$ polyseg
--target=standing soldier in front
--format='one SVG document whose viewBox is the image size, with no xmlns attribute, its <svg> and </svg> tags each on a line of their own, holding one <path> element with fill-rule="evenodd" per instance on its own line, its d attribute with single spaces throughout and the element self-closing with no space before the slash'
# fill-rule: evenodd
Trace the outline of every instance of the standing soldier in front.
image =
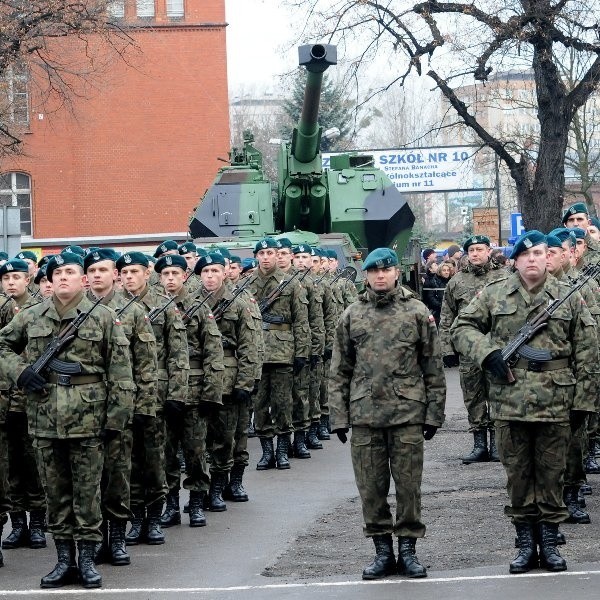
<svg viewBox="0 0 600 600">
<path fill-rule="evenodd" d="M 411 291 L 397 284 L 400 274 L 397 255 L 389 248 L 379 248 L 369 254 L 362 267 L 366 272 L 367 288 L 358 301 L 345 310 L 336 331 L 329 384 L 329 401 L 332 432 L 345 444 L 347 431 L 352 427 L 351 453 L 355 476 L 362 502 L 365 536 L 373 538 L 376 551 L 375 559 L 363 570 L 362 579 L 378 579 L 397 572 L 412 578 L 425 577 L 427 572 L 415 556 L 416 539 L 425 536 L 425 526 L 421 521 L 421 484 L 423 461 L 423 439 L 430 440 L 443 423 L 446 388 L 436 322 L 424 304 L 416 299 Z M 397 509 L 394 524 L 387 499 L 390 485 L 390 473 L 395 482 Z M 399 553 L 397 565 L 394 559 L 392 532 L 399 537 Z"/>
<path fill-rule="evenodd" d="M 448 283 L 444 293 L 439 326 L 440 338 L 445 366 L 458 366 L 458 357 L 452 344 L 450 329 L 453 322 L 462 309 L 467 306 L 474 296 L 489 282 L 508 277 L 507 271 L 491 259 L 490 239 L 482 235 L 471 236 L 462 246 L 467 255 L 467 263 Z M 475 361 L 468 356 L 461 356 L 459 369 L 461 386 L 465 405 L 468 414 L 469 430 L 474 435 L 474 446 L 471 452 L 462 459 L 463 465 L 478 462 L 498 461 L 493 422 L 490 417 L 487 385 L 485 376 Z M 487 434 L 488 428 L 490 432 L 489 452 Z"/>
<path fill-rule="evenodd" d="M 539 565 L 550 571 L 566 570 L 566 563 L 556 549 L 558 524 L 567 519 L 568 513 L 563 503 L 563 482 L 571 430 L 579 430 L 588 413 L 593 413 L 597 389 L 597 367 L 598 345 L 594 321 L 579 292 L 572 294 L 554 313 L 547 323 L 527 344 L 533 348 L 548 350 L 552 358 L 548 361 L 529 361 L 521 357 L 512 368 L 514 382 L 510 383 L 511 371 L 500 353 L 525 322 L 536 316 L 548 306 L 549 301 L 563 299 L 569 292 L 569 286 L 548 275 L 546 269 L 547 253 L 546 236 L 534 230 L 523 235 L 516 243 L 511 254 L 516 270 L 508 279 L 490 284 L 460 313 L 452 327 L 452 340 L 461 355 L 467 355 L 488 371 L 491 408 L 496 426 L 499 455 L 507 475 L 507 488 L 512 504 L 504 509 L 515 525 L 520 551 L 510 565 L 510 573 L 522 573 L 538 566 L 537 539 L 540 549 Z"/>
<path fill-rule="evenodd" d="M 103 306 L 96 306 L 84 295 L 83 259 L 74 253 L 65 252 L 49 260 L 46 276 L 54 283 L 54 296 L 16 315 L 0 334 L 0 362 L 4 373 L 15 384 L 27 391 L 27 408 L 30 431 L 33 436 L 37 462 L 48 503 L 48 529 L 54 536 L 58 558 L 55 568 L 41 580 L 41 588 L 60 587 L 72 582 L 76 541 L 79 552 L 79 575 L 85 588 L 100 587 L 102 580 L 93 562 L 96 543 L 101 542 L 100 484 L 103 460 L 103 441 L 111 439 L 124 430 L 132 416 L 134 387 L 127 340 L 121 328 L 114 320 L 114 313 Z M 52 368 L 42 377 L 27 363 L 33 363 L 40 357 L 54 337 L 82 313 L 88 314 L 73 340 L 55 357 L 80 368 L 80 374 L 72 375 L 56 372 Z M 21 355 L 25 350 L 27 360 Z"/>
</svg>

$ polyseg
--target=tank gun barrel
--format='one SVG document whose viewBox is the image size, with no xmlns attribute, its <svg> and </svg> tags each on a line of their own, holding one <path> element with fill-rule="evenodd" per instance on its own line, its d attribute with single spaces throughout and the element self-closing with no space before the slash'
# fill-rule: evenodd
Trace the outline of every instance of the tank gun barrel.
<svg viewBox="0 0 600 600">
<path fill-rule="evenodd" d="M 302 110 L 298 127 L 294 129 L 291 150 L 292 155 L 300 162 L 307 163 L 313 160 L 319 151 L 321 132 L 318 122 L 318 113 L 324 71 L 330 66 L 337 64 L 337 49 L 335 45 L 321 44 L 303 45 L 298 48 L 300 66 L 305 66 L 307 70 L 307 79 Z"/>
</svg>

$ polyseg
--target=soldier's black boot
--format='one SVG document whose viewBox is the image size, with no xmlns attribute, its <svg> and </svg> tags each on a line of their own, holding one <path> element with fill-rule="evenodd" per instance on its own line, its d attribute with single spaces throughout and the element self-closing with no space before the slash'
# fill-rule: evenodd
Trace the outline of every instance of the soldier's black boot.
<svg viewBox="0 0 600 600">
<path fill-rule="evenodd" d="M 209 492 L 209 510 L 212 512 L 223 512 L 227 510 L 227 507 L 222 495 L 224 489 L 227 484 L 227 480 L 228 476 L 227 473 L 213 473 L 211 476 L 211 480 Z"/>
<path fill-rule="evenodd" d="M 591 439 L 589 441 L 589 451 L 586 458 L 584 462 L 584 468 L 586 474 L 600 474 L 600 466 L 595 458 L 595 440 Z"/>
<path fill-rule="evenodd" d="M 471 452 L 462 459 L 462 464 L 468 464 L 480 462 L 489 462 L 490 459 L 488 451 L 487 440 L 487 430 L 483 429 L 484 430 L 477 430 L 473 432 L 474 440 L 474 446 Z"/>
<path fill-rule="evenodd" d="M 289 433 L 284 435 L 279 435 L 277 439 L 276 458 L 276 467 L 281 470 L 290 468 L 290 464 L 288 458 L 288 449 L 290 445 L 290 437 Z"/>
<path fill-rule="evenodd" d="M 554 523 L 540 523 L 539 532 L 540 560 L 540 566 L 549 571 L 563 571 L 567 569 L 567 565 L 565 560 L 559 553 L 557 547 L 557 539 L 558 525 Z"/>
<path fill-rule="evenodd" d="M 223 492 L 223 499 L 230 500 L 236 502 L 245 502 L 249 500 L 248 495 L 243 486 L 243 476 L 245 468 L 244 464 L 234 464 L 229 475 L 229 482 L 226 486 Z"/>
<path fill-rule="evenodd" d="M 565 486 L 563 494 L 563 498 L 570 516 L 565 521 L 566 523 L 587 524 L 591 522 L 589 514 L 581 509 L 578 499 L 578 486 Z"/>
<path fill-rule="evenodd" d="M 517 540 L 519 551 L 517 555 L 510 564 L 509 569 L 509 573 L 514 574 L 525 573 L 538 566 L 539 561 L 534 533 L 532 525 L 528 523 L 516 523 L 515 526 L 517 534 Z"/>
<path fill-rule="evenodd" d="M 178 492 L 169 492 L 166 497 L 166 506 L 165 510 L 161 516 L 161 526 L 166 528 L 181 524 L 181 515 L 179 501 L 180 501 Z"/>
<path fill-rule="evenodd" d="M 201 527 L 206 525 L 206 518 L 203 509 L 203 502 L 204 492 L 190 491 L 189 511 L 190 527 Z"/>
<path fill-rule="evenodd" d="M 126 549 L 125 539 L 126 521 L 124 520 L 110 520 L 110 561 L 113 566 L 122 566 L 130 564 L 130 557 Z"/>
<path fill-rule="evenodd" d="M 98 588 L 102 586 L 102 578 L 100 574 L 96 569 L 93 558 L 94 558 L 96 542 L 85 540 L 81 540 L 77 542 L 79 575 L 83 587 L 87 589 Z"/>
<path fill-rule="evenodd" d="M 147 543 L 150 545 L 160 545 L 165 543 L 165 536 L 161 527 L 162 501 L 157 501 L 147 507 Z"/>
<path fill-rule="evenodd" d="M 362 573 L 362 579 L 369 580 L 379 579 L 391 575 L 396 574 L 397 570 L 397 566 L 395 560 L 393 548 L 393 543 L 391 534 L 374 536 L 373 539 L 376 551 L 376 555 L 371 563 L 365 567 Z"/>
<path fill-rule="evenodd" d="M 580 486 L 580 492 L 584 495 L 592 495 L 593 491 L 591 486 L 587 483 L 585 483 Z"/>
<path fill-rule="evenodd" d="M 329 423 L 329 415 L 321 415 L 319 424 L 318 425 L 318 440 L 330 440 Z"/>
<path fill-rule="evenodd" d="M 263 453 L 263 454 L 256 466 L 257 470 L 265 470 L 275 468 L 276 465 L 275 460 L 275 456 L 273 440 L 272 438 L 268 438 L 260 437 L 260 441 Z"/>
<path fill-rule="evenodd" d="M 75 561 L 75 543 L 71 540 L 67 540 L 55 539 L 56 550 L 58 559 L 57 563 L 52 571 L 41 579 L 40 588 L 57 588 L 74 583 L 77 579 L 77 567 Z"/>
<path fill-rule="evenodd" d="M 29 544 L 30 548 L 35 549 L 45 548 L 47 544 L 45 535 L 46 521 L 45 519 L 46 515 L 45 511 L 41 510 L 32 510 L 30 514 L 29 539 Z"/>
<path fill-rule="evenodd" d="M 399 552 L 398 556 L 397 567 L 398 574 L 406 576 L 410 578 L 420 578 L 427 577 L 427 572 L 425 567 L 420 563 L 416 554 L 416 539 L 414 538 L 400 537 L 398 541 Z"/>
<path fill-rule="evenodd" d="M 302 430 L 300 431 L 294 431 L 294 437 L 293 444 L 294 456 L 299 459 L 307 459 L 312 457 L 306 445 L 306 432 Z"/>
<path fill-rule="evenodd" d="M 125 538 L 126 545 L 130 546 L 145 542 L 144 530 L 145 510 L 145 506 L 139 506 L 132 509 L 133 515 L 134 515 L 131 520 L 131 527 Z"/>
<path fill-rule="evenodd" d="M 586 502 L 585 497 L 582 491 L 580 485 L 577 489 L 577 495 L 578 503 L 581 509 L 585 509 L 586 507 Z"/>
<path fill-rule="evenodd" d="M 489 431 L 489 462 L 500 462 L 500 458 L 498 452 L 496 444 L 495 436 L 495 432 L 492 428 Z"/>
<path fill-rule="evenodd" d="M 306 437 L 306 445 L 308 449 L 322 449 L 323 445 L 318 437 L 319 422 L 311 422 Z"/>
<path fill-rule="evenodd" d="M 5 540 L 2 543 L 2 549 L 12 549 L 29 546 L 29 531 L 27 525 L 27 516 L 25 511 L 10 512 L 10 517 L 12 526 L 12 530 Z"/>
</svg>

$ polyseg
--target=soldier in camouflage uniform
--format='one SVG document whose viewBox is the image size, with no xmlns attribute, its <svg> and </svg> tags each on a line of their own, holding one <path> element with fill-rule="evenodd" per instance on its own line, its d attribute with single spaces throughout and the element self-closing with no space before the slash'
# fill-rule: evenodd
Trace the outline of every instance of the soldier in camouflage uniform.
<svg viewBox="0 0 600 600">
<path fill-rule="evenodd" d="M 26 546 L 33 548 L 43 548 L 47 546 L 44 531 L 46 527 L 46 502 L 45 495 L 38 472 L 33 445 L 28 429 L 24 391 L 10 385 L 8 380 L 2 380 L 0 384 L 0 395 L 5 397 L 9 407 L 6 417 L 6 439 L 8 446 L 8 472 L 9 494 L 12 507 L 10 513 L 12 530 L 2 544 L 3 549 L 11 549 Z M 30 295 L 29 290 L 31 258 L 9 260 L 0 267 L 0 276 L 4 293 L 8 298 L 2 297 L 0 309 L 0 328 L 6 326 L 16 314 L 38 303 L 38 299 Z M 27 524 L 27 511 L 31 511 L 29 528 Z"/>
<path fill-rule="evenodd" d="M 224 371 L 221 335 L 212 315 L 207 307 L 201 305 L 201 298 L 189 292 L 185 284 L 186 262 L 181 256 L 164 256 L 157 261 L 155 268 L 167 293 L 176 297 L 176 304 L 182 316 L 187 333 L 190 372 L 187 399 L 182 403 L 168 399 L 165 408 L 166 438 L 166 473 L 168 490 L 167 507 L 161 518 L 162 525 L 168 527 L 180 523 L 179 498 L 181 474 L 177 451 L 181 443 L 186 465 L 186 477 L 183 482 L 183 488 L 190 490 L 189 517 L 191 527 L 200 527 L 206 525 L 206 518 L 203 511 L 204 498 L 210 487 L 210 480 L 205 457 L 208 419 L 222 406 L 223 375 Z"/>
<path fill-rule="evenodd" d="M 497 434 L 498 451 L 507 475 L 507 486 L 511 504 L 504 509 L 516 527 L 520 552 L 510 565 L 510 573 L 522 573 L 538 566 L 537 540 L 540 548 L 539 565 L 551 571 L 566 570 L 566 563 L 556 549 L 558 525 L 569 516 L 562 501 L 565 464 L 571 432 L 580 428 L 588 413 L 596 410 L 598 345 L 594 320 L 579 293 L 572 294 L 527 344 L 533 348 L 549 350 L 551 361 L 529 361 L 522 358 L 511 368 L 515 382 L 509 385 L 510 371 L 500 352 L 526 321 L 534 317 L 553 299 L 565 298 L 570 289 L 546 273 L 547 254 L 546 237 L 535 229 L 523 235 L 514 246 L 511 258 L 515 259 L 515 272 L 507 279 L 490 283 L 461 311 L 452 327 L 452 341 L 460 354 L 468 356 L 488 371 L 489 397 Z"/>
<path fill-rule="evenodd" d="M 186 277 L 186 287 L 188 292 L 195 293 L 200 287 L 200 280 L 194 275 L 194 269 L 199 257 L 197 249 L 193 242 L 185 242 L 178 247 L 179 254 L 185 259 L 187 264 Z"/>
<path fill-rule="evenodd" d="M 59 587 L 72 582 L 76 541 L 79 549 L 79 575 L 84 588 L 99 587 L 102 580 L 93 563 L 96 543 L 101 541 L 100 485 L 103 459 L 103 442 L 115 437 L 124 430 L 132 417 L 134 387 L 127 339 L 111 310 L 101 306 L 95 307 L 76 333 L 75 337 L 56 357 L 62 361 L 81 364 L 81 375 L 66 375 L 50 370 L 42 375 L 36 373 L 28 363 L 34 363 L 46 349 L 53 337 L 82 312 L 89 312 L 94 305 L 84 296 L 83 260 L 76 254 L 65 252 L 49 261 L 47 269 L 47 277 L 53 281 L 55 291 L 52 297 L 17 314 L 0 333 L 0 362 L 3 376 L 27 392 L 27 409 L 30 432 L 33 437 L 38 467 L 48 501 L 48 528 L 55 540 L 59 560 L 53 571 L 42 579 L 41 587 Z"/>
<path fill-rule="evenodd" d="M 176 308 L 171 305 L 157 316 L 151 323 L 156 342 L 157 358 L 157 390 L 156 417 L 148 420 L 143 428 L 137 426 L 134 430 L 132 455 L 131 494 L 132 526 L 126 537 L 126 545 L 133 545 L 143 542 L 153 545 L 164 544 L 165 538 L 161 525 L 161 516 L 167 488 L 165 477 L 165 412 L 186 403 L 188 392 L 188 372 L 189 368 L 188 345 L 185 326 Z M 127 293 L 138 296 L 137 302 L 146 314 L 167 304 L 169 299 L 147 283 L 150 276 L 147 257 L 139 252 L 128 252 L 120 257 L 116 264 Z"/>
<path fill-rule="evenodd" d="M 92 302 L 102 297 L 102 304 L 114 310 L 128 340 L 134 381 L 136 388 L 132 424 L 105 444 L 103 473 L 101 487 L 101 499 L 103 518 L 103 532 L 104 542 L 95 561 L 108 560 L 114 565 L 130 565 L 130 558 L 125 546 L 125 532 L 127 520 L 131 517 L 130 498 L 131 458 L 134 429 L 140 434 L 156 417 L 157 372 L 156 341 L 149 321 L 145 313 L 129 293 L 121 294 L 115 291 L 114 284 L 118 275 L 115 251 L 105 248 L 89 252 L 84 259 L 84 268 L 90 287 L 88 297 Z"/>
<path fill-rule="evenodd" d="M 444 362 L 446 366 L 454 366 L 459 363 L 450 337 L 450 327 L 459 313 L 484 286 L 492 281 L 508 278 L 508 272 L 495 262 L 491 257 L 490 239 L 485 236 L 475 235 L 466 240 L 463 246 L 468 258 L 467 263 L 447 284 L 443 297 L 439 327 Z M 462 356 L 459 367 L 460 381 L 465 405 L 468 414 L 469 430 L 474 435 L 474 446 L 471 452 L 463 458 L 462 463 L 466 464 L 499 460 L 495 442 L 495 435 L 489 409 L 488 391 L 485 376 L 477 364 L 467 356 Z M 487 436 L 488 428 L 490 433 L 489 452 Z"/>
<path fill-rule="evenodd" d="M 242 260 L 240 256 L 235 255 L 231 255 L 231 261 L 229 266 L 229 270 L 228 279 L 231 284 L 235 286 L 239 283 L 242 272 Z"/>
<path fill-rule="evenodd" d="M 213 438 L 209 506 L 211 511 L 222 511 L 227 509 L 223 498 L 242 503 L 249 499 L 243 485 L 243 473 L 248 464 L 247 437 L 248 412 L 259 366 L 256 322 L 242 292 L 235 297 L 226 282 L 225 259 L 221 254 L 210 253 L 198 261 L 196 271 L 202 280 L 204 290 L 211 295 L 209 302 L 221 333 L 224 357 L 223 405 L 210 417 L 209 426 Z"/>
<path fill-rule="evenodd" d="M 305 291 L 298 282 L 293 281 L 282 290 L 273 303 L 262 315 L 265 354 L 255 407 L 255 428 L 261 442 L 263 454 L 257 465 L 258 471 L 272 468 L 289 469 L 290 464 L 287 456 L 290 444 L 290 435 L 293 431 L 292 400 L 293 374 L 298 374 L 308 361 L 310 350 L 310 332 L 308 326 L 308 304 Z M 288 277 L 276 266 L 277 244 L 273 238 L 264 238 L 256 244 L 254 251 L 259 263 L 258 271 L 250 287 L 251 292 L 259 303 L 269 297 Z M 278 436 L 277 451 L 274 451 L 273 436 Z"/>
<path fill-rule="evenodd" d="M 360 300 L 344 311 L 336 330 L 330 377 L 330 405 L 331 429 L 344 444 L 348 430 L 352 426 L 351 453 L 355 477 L 362 503 L 365 535 L 374 539 L 376 557 L 363 571 L 363 579 L 376 579 L 399 572 L 410 577 L 426 577 L 426 570 L 415 555 L 416 539 L 425 536 L 425 526 L 421 521 L 421 483 L 423 463 L 423 440 L 432 438 L 443 422 L 446 390 L 440 347 L 434 318 L 426 307 L 407 289 L 398 284 L 400 273 L 396 253 L 388 248 L 379 248 L 370 253 L 364 263 L 368 285 Z M 397 508 L 395 524 L 387 501 L 391 475 L 395 483 Z M 392 532 L 399 537 L 399 557 L 396 565 L 392 541 Z"/>
</svg>

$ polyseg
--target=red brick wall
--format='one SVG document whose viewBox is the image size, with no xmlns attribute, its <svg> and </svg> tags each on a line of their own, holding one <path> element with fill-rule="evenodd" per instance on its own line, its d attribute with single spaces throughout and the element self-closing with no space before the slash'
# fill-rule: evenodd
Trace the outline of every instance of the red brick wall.
<svg viewBox="0 0 600 600">
<path fill-rule="evenodd" d="M 186 0 L 186 22 L 132 32 L 139 49 L 127 53 L 130 66 L 120 59 L 113 59 L 102 77 L 80 89 L 86 97 L 75 99 L 73 113 L 64 107 L 55 111 L 33 98 L 30 133 L 25 136 L 25 156 L 2 162 L 2 171 L 23 170 L 32 176 L 33 234 L 34 238 L 69 237 L 186 231 L 188 216 L 222 164 L 216 158 L 227 156 L 229 137 L 225 28 L 200 25 L 204 23 L 224 23 L 224 0 Z M 165 0 L 157 0 L 157 23 L 164 14 Z"/>
</svg>

